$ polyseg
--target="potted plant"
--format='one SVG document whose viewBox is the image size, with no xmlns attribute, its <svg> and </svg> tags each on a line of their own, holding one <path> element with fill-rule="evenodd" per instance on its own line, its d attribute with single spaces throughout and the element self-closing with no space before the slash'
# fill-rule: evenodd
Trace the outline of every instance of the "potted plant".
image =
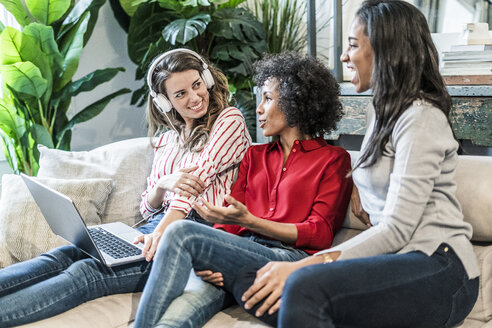
<svg viewBox="0 0 492 328">
<path fill-rule="evenodd" d="M 88 120 L 98 115 L 113 98 L 132 91 L 128 89 L 118 90 L 100 99 L 83 109 L 70 119 L 66 116 L 72 98 L 80 93 L 92 90 L 99 85 L 112 79 L 122 68 L 110 68 L 97 70 L 75 81 L 73 77 L 78 67 L 80 55 L 92 32 L 97 19 L 99 9 L 106 0 L 32 0 L 28 1 L 14 0 L 0 0 L 7 10 L 14 15 L 22 30 L 0 25 L 0 68 L 1 86 L 0 109 L 0 133 L 6 158 L 15 173 L 24 172 L 31 175 L 36 175 L 39 165 L 39 153 L 36 145 L 42 144 L 48 147 L 66 150 L 70 150 L 71 130 L 74 125 Z"/>
</svg>

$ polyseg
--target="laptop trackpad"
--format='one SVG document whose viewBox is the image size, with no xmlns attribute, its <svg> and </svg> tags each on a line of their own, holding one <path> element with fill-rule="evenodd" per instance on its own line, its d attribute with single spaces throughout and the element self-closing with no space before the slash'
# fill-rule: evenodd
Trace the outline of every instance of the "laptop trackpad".
<svg viewBox="0 0 492 328">
<path fill-rule="evenodd" d="M 114 223 L 109 223 L 100 225 L 100 227 L 104 228 L 106 230 L 127 241 L 132 244 L 136 237 L 137 237 L 143 234 L 142 233 L 121 222 L 112 222 Z M 142 249 L 143 245 L 142 243 L 141 243 L 136 245 L 134 245 Z"/>
</svg>

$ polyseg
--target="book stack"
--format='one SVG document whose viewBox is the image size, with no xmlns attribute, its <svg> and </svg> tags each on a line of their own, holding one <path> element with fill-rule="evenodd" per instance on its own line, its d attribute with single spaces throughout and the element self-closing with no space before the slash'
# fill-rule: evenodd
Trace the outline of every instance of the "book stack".
<svg viewBox="0 0 492 328">
<path fill-rule="evenodd" d="M 492 45 L 486 44 L 472 44 L 468 45 L 452 45 L 450 51 L 444 51 L 442 54 L 440 71 L 447 85 L 448 84 L 467 84 L 471 85 L 476 84 L 492 84 Z"/>
</svg>

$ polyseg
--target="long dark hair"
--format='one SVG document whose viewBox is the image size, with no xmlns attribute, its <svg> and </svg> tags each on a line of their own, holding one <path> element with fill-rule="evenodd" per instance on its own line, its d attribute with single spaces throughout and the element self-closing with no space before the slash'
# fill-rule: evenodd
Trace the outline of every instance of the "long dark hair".
<svg viewBox="0 0 492 328">
<path fill-rule="evenodd" d="M 376 124 L 367 146 L 356 166 L 368 167 L 373 165 L 381 156 L 397 121 L 404 111 L 408 109 L 416 99 L 423 99 L 443 111 L 448 120 L 452 102 L 439 71 L 438 53 L 433 43 L 425 17 L 417 8 L 407 2 L 394 0 L 370 0 L 364 2 L 356 14 L 356 18 L 365 28 L 365 33 L 369 38 L 374 54 L 374 62 L 371 83 L 376 120 Z"/>
<path fill-rule="evenodd" d="M 184 147 L 194 152 L 199 151 L 204 147 L 208 138 L 213 125 L 220 114 L 228 105 L 229 94 L 228 82 L 225 76 L 217 70 L 203 57 L 201 58 L 206 62 L 216 84 L 208 91 L 210 96 L 209 106 L 206 115 L 193 121 L 193 126 L 189 136 L 184 142 Z M 186 52 L 176 52 L 165 57 L 155 68 L 152 78 L 152 83 L 156 91 L 165 95 L 166 93 L 164 82 L 174 73 L 181 72 L 192 69 L 196 70 L 201 73 L 204 69 L 202 63 L 198 58 L 191 54 Z M 177 112 L 173 107 L 166 117 L 156 107 L 149 95 L 147 111 L 148 135 L 154 147 L 152 139 L 160 134 L 165 130 L 174 126 L 179 134 L 185 127 L 185 121 Z"/>
</svg>

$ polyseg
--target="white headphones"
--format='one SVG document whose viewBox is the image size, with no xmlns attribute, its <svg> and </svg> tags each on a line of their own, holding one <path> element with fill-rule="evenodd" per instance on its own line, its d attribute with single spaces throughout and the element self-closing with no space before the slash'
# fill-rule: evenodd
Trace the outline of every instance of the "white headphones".
<svg viewBox="0 0 492 328">
<path fill-rule="evenodd" d="M 164 53 L 155 59 L 151 65 L 148 71 L 147 78 L 147 83 L 149 88 L 149 92 L 152 98 L 153 102 L 160 111 L 164 114 L 170 111 L 173 107 L 170 101 L 164 94 L 155 92 L 152 87 L 152 76 L 157 65 L 161 61 L 167 56 L 173 53 L 179 52 L 183 52 L 191 54 L 195 57 L 201 61 L 204 70 L 200 73 L 200 75 L 206 86 L 209 90 L 215 83 L 213 77 L 207 65 L 200 55 L 193 51 L 185 48 L 178 48 Z"/>
</svg>

